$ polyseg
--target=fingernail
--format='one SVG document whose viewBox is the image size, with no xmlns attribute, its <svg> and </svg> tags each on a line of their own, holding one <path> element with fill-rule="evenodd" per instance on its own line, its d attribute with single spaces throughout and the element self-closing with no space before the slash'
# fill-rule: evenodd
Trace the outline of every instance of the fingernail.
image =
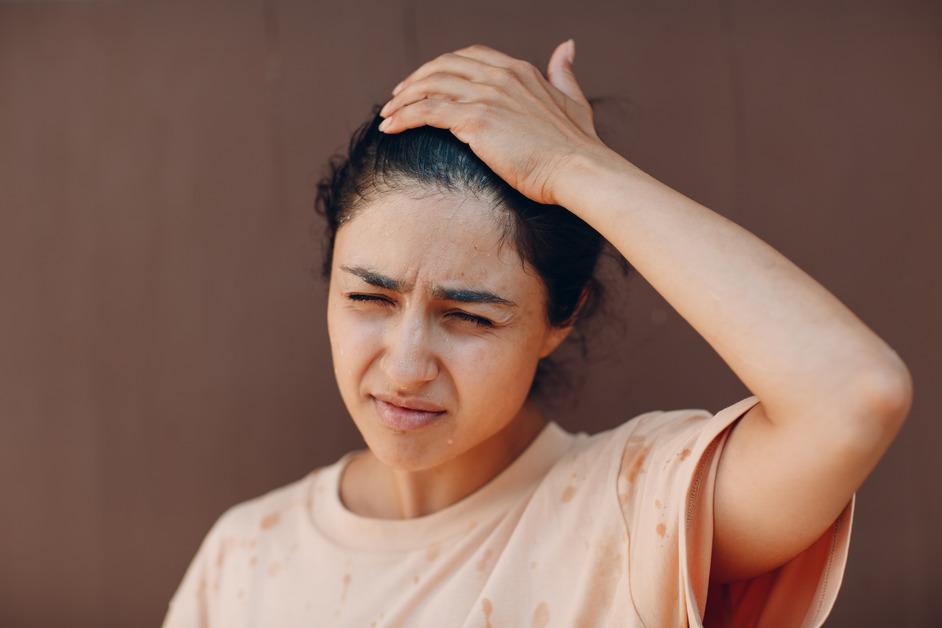
<svg viewBox="0 0 942 628">
<path fill-rule="evenodd" d="M 389 126 L 390 120 L 388 117 L 387 119 L 383 120 L 383 122 L 378 127 L 380 131 L 384 131 Z"/>
<path fill-rule="evenodd" d="M 402 88 L 404 81 L 399 83 L 398 83 L 394 89 L 393 88 L 392 94 L 394 95 L 398 94 L 398 93 Z"/>
<path fill-rule="evenodd" d="M 569 61 L 571 65 L 574 62 L 575 50 L 575 44 L 574 39 L 570 38 L 568 41 L 569 47 Z"/>
</svg>

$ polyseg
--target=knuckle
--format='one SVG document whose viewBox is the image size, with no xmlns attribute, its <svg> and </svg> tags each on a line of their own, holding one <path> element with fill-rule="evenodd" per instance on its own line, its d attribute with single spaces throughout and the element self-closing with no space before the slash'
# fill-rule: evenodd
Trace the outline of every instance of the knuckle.
<svg viewBox="0 0 942 628">
<path fill-rule="evenodd" d="M 513 59 L 509 64 L 510 68 L 522 74 L 529 73 L 535 68 L 528 61 L 520 59 Z"/>
<path fill-rule="evenodd" d="M 474 141 L 479 136 L 486 133 L 493 120 L 492 107 L 485 103 L 476 103 L 467 105 L 468 109 L 466 115 L 462 116 L 459 122 L 455 125 L 454 130 L 463 141 L 468 142 Z"/>
<path fill-rule="evenodd" d="M 415 106 L 418 111 L 422 113 L 427 113 L 432 111 L 436 107 L 434 99 L 425 98 L 417 102 Z"/>
<path fill-rule="evenodd" d="M 489 101 L 496 101 L 501 94 L 501 90 L 497 86 L 488 84 L 481 84 L 477 87 L 484 92 L 484 100 Z"/>
<path fill-rule="evenodd" d="M 486 103 L 477 103 L 473 106 L 471 115 L 467 118 L 474 128 L 479 130 L 486 127 L 489 124 L 493 117 L 493 107 Z"/>
<path fill-rule="evenodd" d="M 512 83 L 516 77 L 512 70 L 504 67 L 496 67 L 491 72 L 494 84 L 500 86 L 506 86 Z"/>
<path fill-rule="evenodd" d="M 523 71 L 527 74 L 536 79 L 542 79 L 543 75 L 541 71 L 537 67 L 532 64 L 528 62 L 524 62 Z"/>
<path fill-rule="evenodd" d="M 440 115 L 450 103 L 450 101 L 443 97 L 428 97 L 422 101 L 423 105 L 423 111 L 425 115 L 432 116 Z"/>
</svg>

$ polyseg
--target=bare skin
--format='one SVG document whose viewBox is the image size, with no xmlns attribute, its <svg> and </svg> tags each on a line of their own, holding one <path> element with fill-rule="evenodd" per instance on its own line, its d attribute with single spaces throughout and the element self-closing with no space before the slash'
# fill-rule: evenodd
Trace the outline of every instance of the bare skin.
<svg viewBox="0 0 942 628">
<path fill-rule="evenodd" d="M 841 511 L 887 449 L 907 416 L 913 396 L 910 372 L 897 354 L 829 291 L 761 239 L 717 213 L 661 183 L 604 145 L 595 133 L 591 110 L 574 76 L 566 43 L 551 55 L 546 78 L 530 64 L 484 46 L 472 46 L 439 57 L 421 66 L 402 82 L 383 112 L 389 134 L 424 124 L 449 129 L 506 181 L 537 202 L 561 204 L 599 230 L 708 343 L 761 401 L 736 424 L 720 462 L 716 486 L 712 582 L 722 582 L 759 575 L 795 556 L 821 535 Z"/>
<path fill-rule="evenodd" d="M 545 425 L 545 419 L 536 408 L 528 405 L 528 412 L 522 413 L 502 430 L 458 457 L 449 460 L 425 473 L 404 471 L 385 465 L 368 449 L 358 452 L 345 470 L 340 497 L 347 509 L 361 516 L 384 519 L 402 519 L 418 517 L 436 512 L 453 504 L 476 491 L 496 476 L 523 452 Z"/>
<path fill-rule="evenodd" d="M 547 422 L 526 397 L 539 359 L 553 351 L 571 330 L 548 326 L 545 316 L 545 290 L 535 270 L 525 270 L 511 244 L 498 247 L 501 230 L 496 213 L 487 202 L 467 196 L 444 195 L 425 192 L 421 194 L 389 194 L 363 208 L 337 231 L 328 301 L 328 324 L 335 374 L 342 397 L 368 448 L 355 455 L 341 477 L 340 497 L 351 512 L 377 518 L 411 518 L 435 512 L 476 491 L 516 459 Z M 437 404 L 448 412 L 440 421 L 416 431 L 396 431 L 379 422 L 373 395 L 397 395 Z M 435 296 L 436 286 L 489 292 L 513 304 L 464 303 Z M 363 275 L 364 268 L 404 284 L 395 290 L 371 284 Z"/>
</svg>

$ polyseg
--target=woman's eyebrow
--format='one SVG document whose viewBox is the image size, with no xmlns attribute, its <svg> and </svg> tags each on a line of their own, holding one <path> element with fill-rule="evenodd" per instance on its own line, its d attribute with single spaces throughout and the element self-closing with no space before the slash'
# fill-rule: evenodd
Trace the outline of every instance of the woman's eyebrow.
<svg viewBox="0 0 942 628">
<path fill-rule="evenodd" d="M 447 300 L 472 303 L 482 303 L 500 305 L 512 307 L 517 307 L 517 303 L 488 291 L 459 288 L 448 288 L 437 286 L 431 291 L 434 297 Z M 402 281 L 388 277 L 370 269 L 358 266 L 349 266 L 341 265 L 340 269 L 357 276 L 367 283 L 384 289 L 403 293 L 411 290 L 411 286 L 406 286 Z"/>
</svg>

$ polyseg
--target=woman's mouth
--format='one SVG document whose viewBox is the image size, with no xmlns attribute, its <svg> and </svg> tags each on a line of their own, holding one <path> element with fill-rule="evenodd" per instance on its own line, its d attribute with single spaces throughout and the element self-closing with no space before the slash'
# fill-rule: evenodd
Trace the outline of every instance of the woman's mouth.
<svg viewBox="0 0 942 628">
<path fill-rule="evenodd" d="M 385 426 L 397 431 L 409 431 L 419 429 L 432 423 L 447 413 L 445 410 L 438 411 L 424 410 L 400 406 L 373 396 L 372 400 L 379 419 Z M 421 404 L 429 408 L 436 407 L 430 404 Z"/>
</svg>

